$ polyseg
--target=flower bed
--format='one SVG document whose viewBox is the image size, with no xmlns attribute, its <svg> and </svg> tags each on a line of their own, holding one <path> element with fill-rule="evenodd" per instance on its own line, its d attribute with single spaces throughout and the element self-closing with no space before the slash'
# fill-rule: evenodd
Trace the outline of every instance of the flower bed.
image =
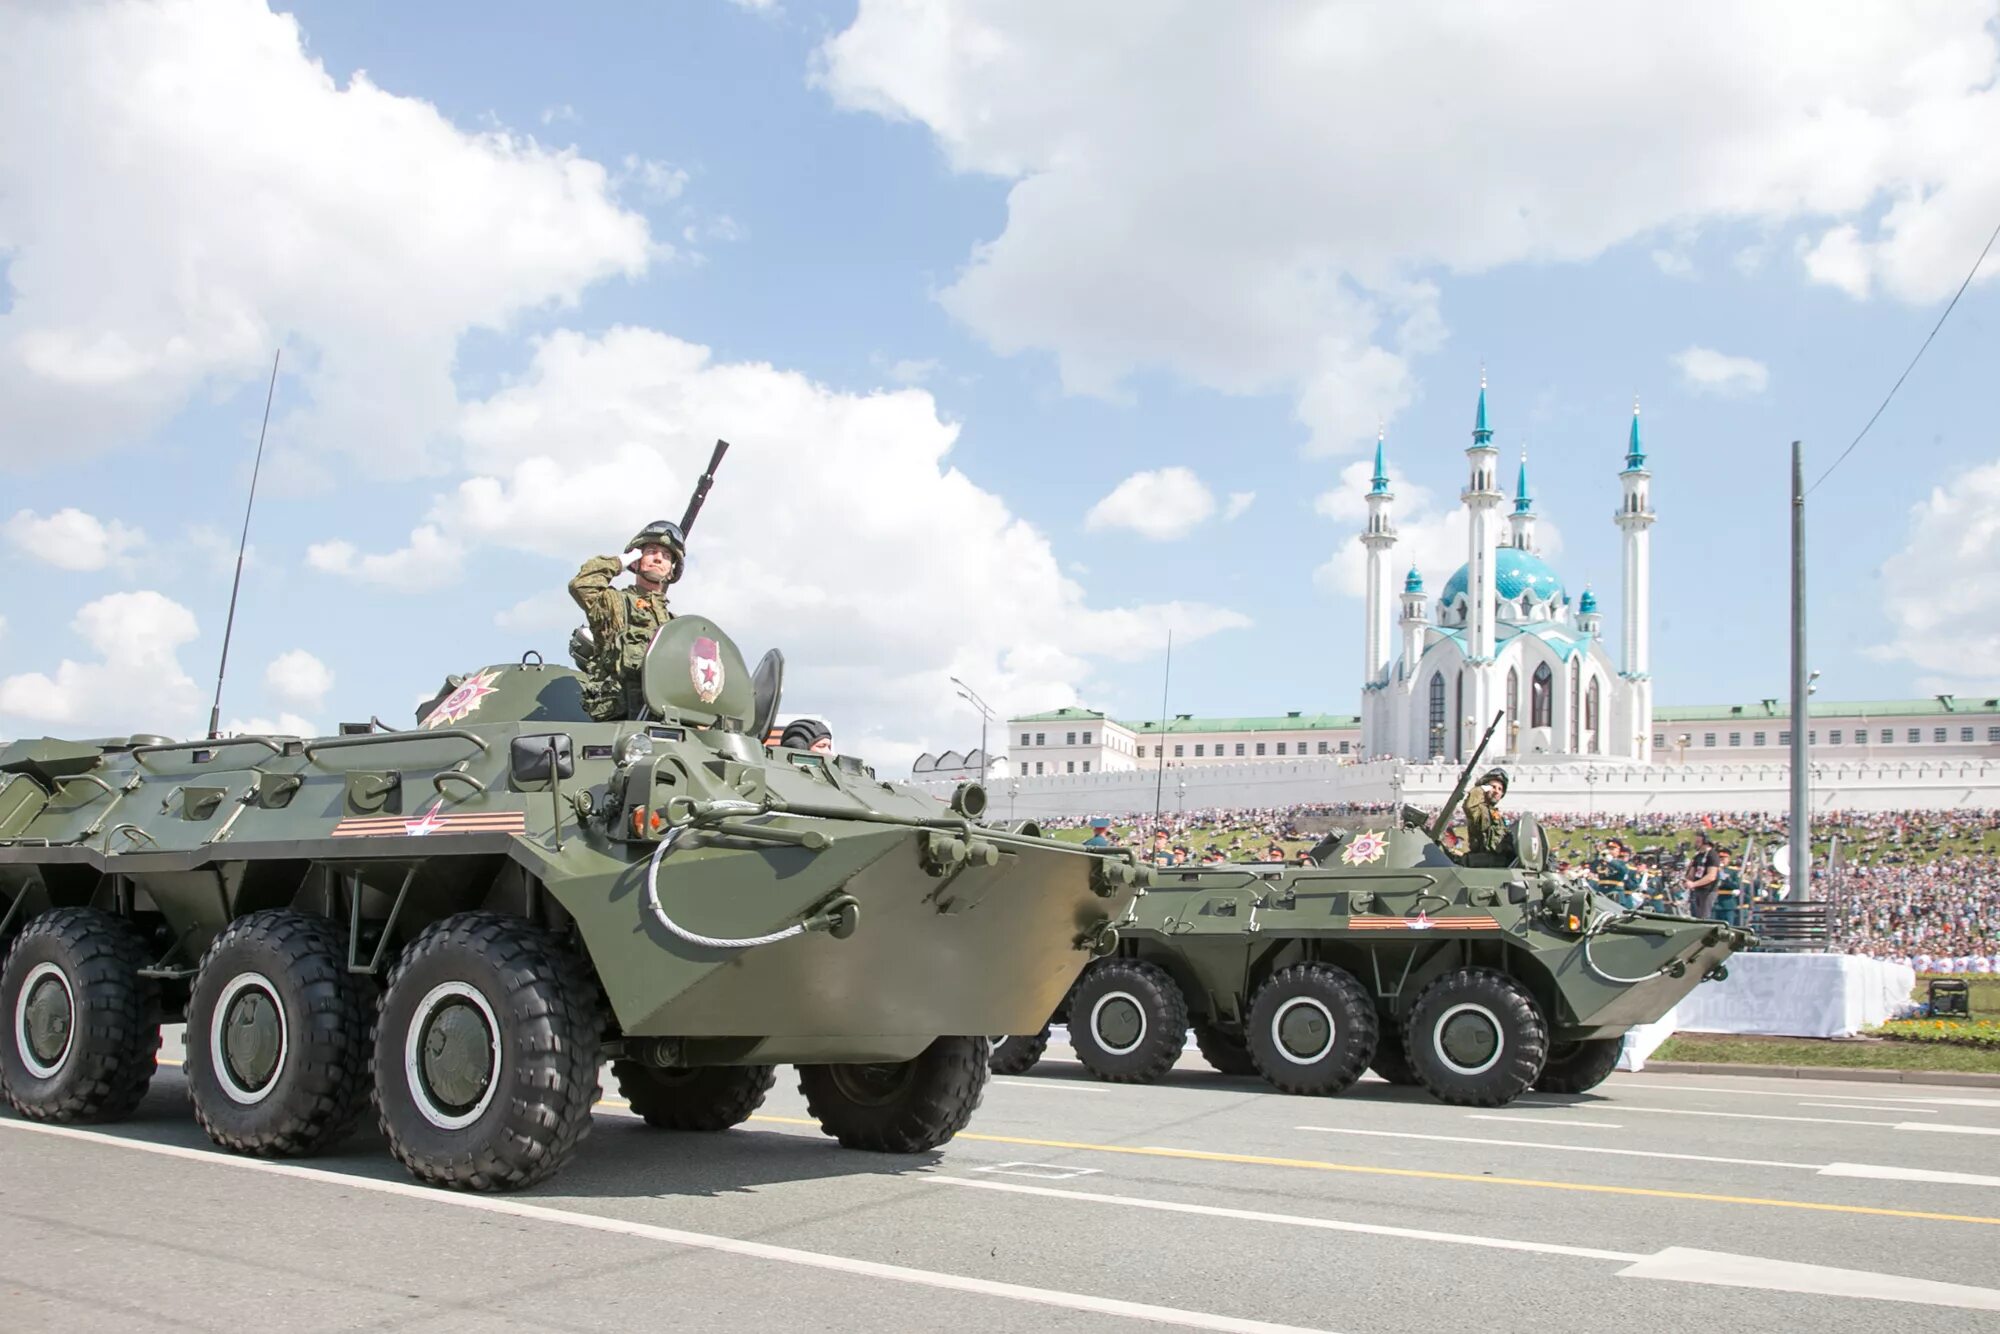
<svg viewBox="0 0 2000 1334">
<path fill-rule="evenodd" d="M 2000 1021 L 1988 1019 L 1951 1019 L 1923 1018 L 1891 1021 L 1869 1031 L 1870 1035 L 1898 1042 L 1930 1043 L 2000 1050 Z"/>
</svg>

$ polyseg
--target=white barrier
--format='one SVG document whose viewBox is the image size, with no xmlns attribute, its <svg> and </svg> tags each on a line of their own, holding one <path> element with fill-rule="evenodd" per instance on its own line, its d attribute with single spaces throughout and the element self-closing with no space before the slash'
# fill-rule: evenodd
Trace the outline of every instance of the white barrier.
<svg viewBox="0 0 2000 1334">
<path fill-rule="evenodd" d="M 1669 1017 L 1674 1031 L 1800 1037 L 1850 1037 L 1887 1020 L 1910 1003 L 1917 976 L 1908 964 L 1853 955 L 1752 953 L 1732 956 L 1727 962 L 1729 976 L 1721 982 L 1704 982 L 1687 996 Z"/>
</svg>

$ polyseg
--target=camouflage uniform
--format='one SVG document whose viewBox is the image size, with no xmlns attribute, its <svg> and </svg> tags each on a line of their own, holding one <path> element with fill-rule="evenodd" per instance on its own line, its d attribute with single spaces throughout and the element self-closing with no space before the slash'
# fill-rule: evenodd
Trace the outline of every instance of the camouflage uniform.
<svg viewBox="0 0 2000 1334">
<path fill-rule="evenodd" d="M 648 592 L 635 587 L 613 588 L 612 582 L 626 567 L 618 556 L 600 556 L 586 561 L 568 585 L 569 593 L 586 614 L 594 646 L 588 661 L 579 661 L 587 677 L 583 692 L 584 708 L 594 720 L 605 721 L 636 718 L 643 707 L 641 674 L 646 650 L 659 628 L 672 618 L 664 590 Z"/>
<path fill-rule="evenodd" d="M 1475 785 L 1464 794 L 1464 810 L 1467 828 L 1466 846 L 1461 863 L 1470 867 L 1502 867 L 1511 865 L 1514 853 L 1512 837 L 1483 786 Z"/>
</svg>

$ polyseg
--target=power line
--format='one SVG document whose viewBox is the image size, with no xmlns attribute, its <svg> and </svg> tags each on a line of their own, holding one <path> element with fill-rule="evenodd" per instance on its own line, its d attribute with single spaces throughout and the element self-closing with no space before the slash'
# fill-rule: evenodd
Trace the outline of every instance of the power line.
<svg viewBox="0 0 2000 1334">
<path fill-rule="evenodd" d="M 1882 414 L 1932 342 L 1979 270 L 2000 235 L 2000 223 L 1995 228 L 1963 281 L 1908 365 L 1858 435 L 1825 472 L 1804 493 L 1809 495 L 1828 479 L 1861 442 Z"/>
</svg>

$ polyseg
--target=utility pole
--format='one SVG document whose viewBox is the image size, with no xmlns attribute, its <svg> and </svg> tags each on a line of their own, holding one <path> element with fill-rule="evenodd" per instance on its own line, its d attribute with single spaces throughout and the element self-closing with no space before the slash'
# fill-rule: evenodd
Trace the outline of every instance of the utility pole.
<svg viewBox="0 0 2000 1334">
<path fill-rule="evenodd" d="M 1796 901 L 1811 900 L 1810 870 L 1811 843 L 1808 738 L 1810 680 L 1806 663 L 1805 497 L 1802 475 L 1802 445 L 1794 440 L 1791 455 L 1791 716 L 1789 845 L 1790 863 L 1786 898 Z"/>
</svg>

